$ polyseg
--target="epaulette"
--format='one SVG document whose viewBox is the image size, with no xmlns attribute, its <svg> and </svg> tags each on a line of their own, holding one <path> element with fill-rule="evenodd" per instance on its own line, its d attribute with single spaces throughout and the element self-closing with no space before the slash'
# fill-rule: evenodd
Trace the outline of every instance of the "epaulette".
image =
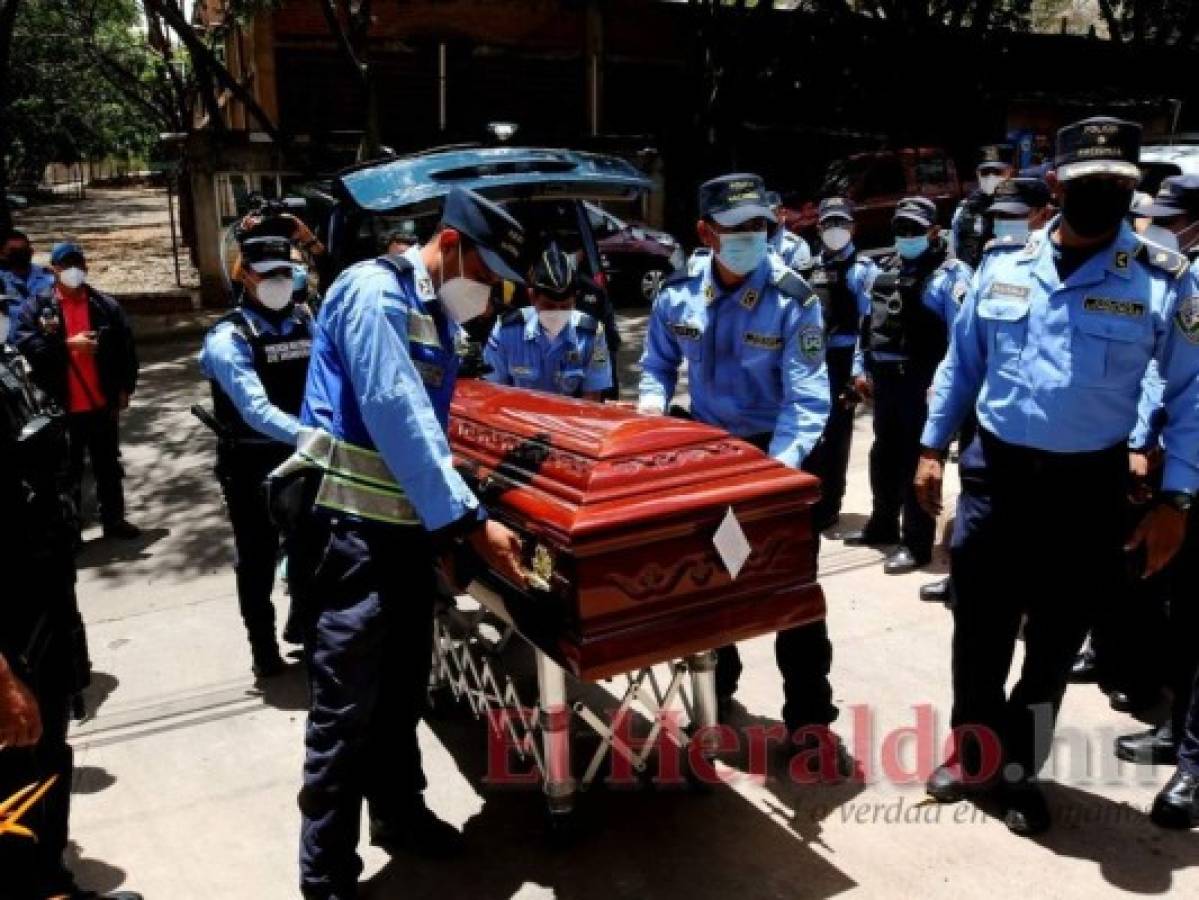
<svg viewBox="0 0 1199 900">
<path fill-rule="evenodd" d="M 516 324 L 525 325 L 523 307 L 508 311 L 501 316 L 501 324 L 504 326 Z"/>
<path fill-rule="evenodd" d="M 803 302 L 813 302 L 816 296 L 813 290 L 804 278 L 791 268 L 783 266 L 773 270 L 771 274 L 771 282 L 783 295 L 795 298 Z"/>
<path fill-rule="evenodd" d="M 993 238 L 984 245 L 983 252 L 986 253 L 998 250 L 1009 250 L 1022 248 L 1026 244 L 1027 239 L 1021 240 L 1011 235 L 1004 235 L 1006 236 Z"/>
<path fill-rule="evenodd" d="M 576 331 L 580 331 L 592 334 L 597 333 L 599 328 L 599 323 L 594 317 L 587 313 L 581 312 L 579 320 L 575 325 Z"/>
<path fill-rule="evenodd" d="M 671 286 L 680 285 L 700 276 L 703 273 L 692 273 L 686 264 L 671 274 L 661 282 L 663 288 Z"/>
<path fill-rule="evenodd" d="M 411 262 L 401 254 L 379 256 L 377 261 L 390 267 L 395 271 L 397 275 L 404 275 L 413 271 L 413 266 Z"/>
<path fill-rule="evenodd" d="M 1185 255 L 1158 245 L 1138 235 L 1138 245 L 1133 257 L 1144 264 L 1163 271 L 1173 278 L 1181 277 L 1187 270 L 1189 265 Z"/>
</svg>

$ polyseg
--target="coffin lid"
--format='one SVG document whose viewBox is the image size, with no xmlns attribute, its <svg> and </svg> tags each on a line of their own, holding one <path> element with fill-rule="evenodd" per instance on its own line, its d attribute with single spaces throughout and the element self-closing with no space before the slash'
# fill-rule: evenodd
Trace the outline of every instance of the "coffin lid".
<svg viewBox="0 0 1199 900">
<path fill-rule="evenodd" d="M 450 437 L 457 461 L 481 478 L 486 501 L 512 510 L 535 528 L 540 525 L 564 538 L 591 536 L 612 528 L 633 529 L 641 519 L 662 520 L 747 501 L 811 502 L 817 495 L 817 482 L 811 476 L 789 469 L 720 429 L 684 419 L 641 415 L 630 409 L 496 385 L 476 380 L 459 381 L 451 410 Z"/>
</svg>

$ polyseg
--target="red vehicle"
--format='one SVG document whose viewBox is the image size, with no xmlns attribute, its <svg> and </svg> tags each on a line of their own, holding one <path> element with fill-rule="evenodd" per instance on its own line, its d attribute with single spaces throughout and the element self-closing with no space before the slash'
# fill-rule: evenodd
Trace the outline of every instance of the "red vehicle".
<svg viewBox="0 0 1199 900">
<path fill-rule="evenodd" d="M 784 210 L 787 228 L 813 242 L 816 238 L 816 216 L 818 199 L 831 196 L 847 196 L 855 203 L 857 235 L 855 242 L 861 250 L 889 246 L 893 243 L 891 221 L 898 202 L 907 196 L 925 196 L 937 204 L 941 224 L 947 227 L 955 209 L 963 195 L 955 164 L 943 149 L 924 147 L 862 153 L 832 162 L 828 168 L 816 199 L 796 202 L 790 196 Z"/>
</svg>

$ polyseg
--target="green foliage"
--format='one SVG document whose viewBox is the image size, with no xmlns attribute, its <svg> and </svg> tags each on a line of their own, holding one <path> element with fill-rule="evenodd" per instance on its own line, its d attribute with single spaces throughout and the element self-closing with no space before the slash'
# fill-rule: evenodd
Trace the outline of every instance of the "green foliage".
<svg viewBox="0 0 1199 900">
<path fill-rule="evenodd" d="M 168 108 L 158 109 L 151 99 L 161 76 L 161 62 L 147 45 L 138 4 L 132 0 L 24 0 L 19 7 L 14 30 L 9 76 L 9 97 L 1 150 L 8 158 L 10 171 L 19 178 L 40 172 L 46 163 L 118 155 L 144 154 L 152 146 L 170 113 Z"/>
</svg>

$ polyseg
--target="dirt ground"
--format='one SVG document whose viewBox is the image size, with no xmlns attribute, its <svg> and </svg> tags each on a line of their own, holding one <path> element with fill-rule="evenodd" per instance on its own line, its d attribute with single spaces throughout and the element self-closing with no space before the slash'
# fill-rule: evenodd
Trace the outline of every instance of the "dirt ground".
<svg viewBox="0 0 1199 900">
<path fill-rule="evenodd" d="M 198 288 L 198 274 L 191 265 L 186 246 L 179 247 L 182 286 L 176 283 L 174 269 L 166 189 L 131 187 L 123 188 L 88 189 L 85 199 L 33 206 L 16 214 L 16 225 L 30 235 L 34 245 L 36 261 L 46 264 L 51 247 L 58 241 L 69 239 L 80 242 L 88 254 L 90 282 L 99 290 L 116 295 L 187 291 Z"/>
</svg>

